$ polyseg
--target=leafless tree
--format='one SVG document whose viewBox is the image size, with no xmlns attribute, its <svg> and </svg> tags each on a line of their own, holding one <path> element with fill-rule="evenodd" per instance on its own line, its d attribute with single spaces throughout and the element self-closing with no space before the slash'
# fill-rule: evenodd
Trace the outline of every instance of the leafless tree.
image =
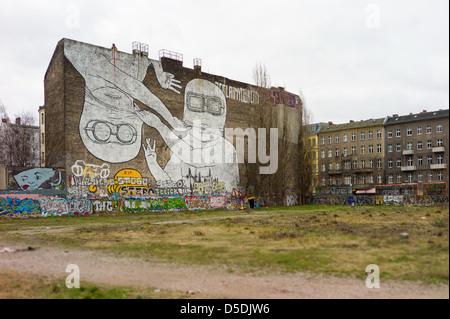
<svg viewBox="0 0 450 319">
<path fill-rule="evenodd" d="M 6 106 L 2 103 L 0 103 L 0 115 L 2 118 L 0 129 L 0 164 L 11 166 L 35 166 L 39 165 L 39 129 L 32 125 L 35 123 L 35 119 L 32 113 L 24 111 L 18 116 L 16 115 L 18 119 L 20 116 L 20 122 L 11 123 L 6 111 Z"/>
<path fill-rule="evenodd" d="M 262 62 L 257 62 L 253 70 L 253 81 L 254 79 L 256 85 L 261 87 L 264 88 L 269 88 L 270 86 L 270 77 L 266 68 L 265 64 L 261 63 Z"/>
<path fill-rule="evenodd" d="M 303 99 L 302 116 L 302 128 L 300 132 L 299 141 L 299 175 L 300 205 L 308 204 L 310 198 L 310 192 L 313 176 L 313 147 L 309 138 L 310 134 L 308 130 L 309 125 L 312 124 L 312 113 L 305 105 L 304 97 L 301 91 L 299 95 Z"/>
</svg>

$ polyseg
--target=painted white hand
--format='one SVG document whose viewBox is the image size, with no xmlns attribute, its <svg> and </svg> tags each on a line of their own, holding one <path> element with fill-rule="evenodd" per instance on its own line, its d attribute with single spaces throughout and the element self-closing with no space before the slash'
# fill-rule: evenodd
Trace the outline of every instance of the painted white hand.
<svg viewBox="0 0 450 319">
<path fill-rule="evenodd" d="M 156 140 L 153 140 L 153 146 L 150 145 L 151 140 L 152 139 L 148 138 L 146 139 L 147 147 L 143 144 L 142 144 L 144 151 L 145 157 L 149 166 L 152 165 L 157 164 L 156 142 Z"/>
<path fill-rule="evenodd" d="M 171 90 L 176 93 L 179 94 L 182 87 L 183 86 L 179 85 L 181 82 L 180 80 L 176 80 L 173 74 L 167 72 L 163 72 L 161 76 L 161 79 L 160 84 L 163 88 Z"/>
</svg>

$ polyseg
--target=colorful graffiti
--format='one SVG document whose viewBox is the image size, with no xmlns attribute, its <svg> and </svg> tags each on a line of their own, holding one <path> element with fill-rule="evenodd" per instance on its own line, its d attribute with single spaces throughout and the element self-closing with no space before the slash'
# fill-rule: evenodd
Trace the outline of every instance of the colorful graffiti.
<svg viewBox="0 0 450 319">
<path fill-rule="evenodd" d="M 41 211 L 39 203 L 37 200 L 29 199 L 22 199 L 6 197 L 0 197 L 0 217 L 15 218 L 37 217 L 41 216 Z"/>
<path fill-rule="evenodd" d="M 68 200 L 68 212 L 70 216 L 87 215 L 88 215 L 92 214 L 93 210 L 92 206 L 91 201 L 90 201 L 86 199 L 71 199 L 73 200 Z"/>
<path fill-rule="evenodd" d="M 294 95 L 284 91 L 285 90 L 271 89 L 270 92 L 265 95 L 263 99 L 263 105 L 272 105 L 274 106 L 278 104 L 284 104 L 290 107 L 294 108 L 299 109 L 300 105 L 300 102 L 298 98 Z"/>
<path fill-rule="evenodd" d="M 65 176 L 62 171 L 52 168 L 33 168 L 29 169 L 25 168 L 10 168 L 8 174 L 13 177 L 11 178 L 8 184 L 10 190 L 32 191 L 40 189 L 64 189 L 65 182 L 64 181 Z"/>
<path fill-rule="evenodd" d="M 43 217 L 54 216 L 61 216 L 68 215 L 69 213 L 68 203 L 66 199 L 60 198 L 42 198 L 40 199 L 39 200 L 39 204 L 41 208 L 41 213 Z"/>
</svg>

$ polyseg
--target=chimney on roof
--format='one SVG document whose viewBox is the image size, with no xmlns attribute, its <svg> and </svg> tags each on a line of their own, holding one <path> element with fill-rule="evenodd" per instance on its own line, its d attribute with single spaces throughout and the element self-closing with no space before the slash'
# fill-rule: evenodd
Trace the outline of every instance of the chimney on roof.
<svg viewBox="0 0 450 319">
<path fill-rule="evenodd" d="M 21 118 L 19 117 L 17 117 L 15 121 L 16 126 L 17 125 L 20 125 L 21 123 Z"/>
<path fill-rule="evenodd" d="M 7 118 L 2 118 L 2 122 L 5 123 L 9 122 L 8 121 Z"/>
<path fill-rule="evenodd" d="M 413 113 L 408 114 L 411 115 L 413 115 Z"/>
<path fill-rule="evenodd" d="M 331 121 L 328 122 L 329 125 L 333 125 L 333 122 Z"/>
<path fill-rule="evenodd" d="M 354 123 L 354 120 L 350 120 L 349 123 Z"/>
<path fill-rule="evenodd" d="M 393 117 L 398 117 L 398 114 L 393 114 Z"/>
<path fill-rule="evenodd" d="M 428 111 L 426 110 L 421 111 L 424 113 L 425 113 Z"/>
</svg>

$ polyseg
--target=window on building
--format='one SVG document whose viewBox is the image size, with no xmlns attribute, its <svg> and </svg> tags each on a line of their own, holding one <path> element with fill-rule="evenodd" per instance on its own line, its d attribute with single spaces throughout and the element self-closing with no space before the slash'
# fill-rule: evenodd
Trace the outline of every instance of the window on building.
<svg viewBox="0 0 450 319">
<path fill-rule="evenodd" d="M 340 181 L 338 177 L 336 177 L 335 181 L 335 185 L 338 186 L 340 185 Z"/>
<path fill-rule="evenodd" d="M 398 129 L 396 131 L 396 137 L 401 137 L 401 131 L 402 130 Z"/>
<path fill-rule="evenodd" d="M 365 140 L 365 132 L 361 132 L 360 134 L 361 140 Z"/>
<path fill-rule="evenodd" d="M 373 139 L 373 131 L 369 131 L 368 133 L 368 137 L 369 139 Z"/>
<path fill-rule="evenodd" d="M 322 150 L 321 153 L 321 158 L 325 158 L 325 150 Z"/>
<path fill-rule="evenodd" d="M 397 183 L 402 183 L 402 175 L 401 174 L 397 174 L 396 181 L 397 179 Z"/>
<path fill-rule="evenodd" d="M 393 184 L 393 175 L 389 175 L 388 178 L 388 184 Z"/>
<path fill-rule="evenodd" d="M 443 140 L 441 139 L 437 139 L 437 146 L 443 146 Z"/>
<path fill-rule="evenodd" d="M 358 161 L 354 160 L 352 162 L 352 169 L 357 169 L 358 167 L 357 162 Z"/>
<path fill-rule="evenodd" d="M 421 155 L 417 157 L 417 164 L 418 166 L 422 166 L 423 164 L 423 158 Z"/>
<path fill-rule="evenodd" d="M 335 156 L 338 157 L 339 157 L 339 148 L 336 148 L 335 151 Z"/>
<path fill-rule="evenodd" d="M 373 154 L 373 145 L 369 145 L 368 152 L 369 154 Z"/>
<path fill-rule="evenodd" d="M 388 160 L 388 168 L 393 168 L 393 160 L 394 159 L 390 158 Z"/>
<path fill-rule="evenodd" d="M 362 175 L 364 176 L 361 176 L 361 183 L 363 186 L 366 182 L 366 176 Z"/>
<path fill-rule="evenodd" d="M 369 183 L 373 184 L 374 182 L 373 175 L 369 175 Z"/>
<path fill-rule="evenodd" d="M 392 130 L 388 130 L 387 138 L 388 136 L 388 138 L 392 138 L 393 137 L 393 133 Z"/>
<path fill-rule="evenodd" d="M 412 156 L 408 156 L 407 159 L 407 166 L 413 166 L 413 157 Z"/>
<path fill-rule="evenodd" d="M 377 153 L 381 153 L 382 151 L 382 145 L 381 144 L 377 144 Z"/>
<path fill-rule="evenodd" d="M 407 136 L 412 136 L 412 128 L 407 128 Z"/>
<path fill-rule="evenodd" d="M 328 170 L 331 171 L 332 171 L 332 163 L 329 163 L 328 166 Z"/>
<path fill-rule="evenodd" d="M 407 142 L 407 150 L 413 150 L 413 143 L 411 142 Z"/>
<path fill-rule="evenodd" d="M 336 170 L 340 170 L 340 163 L 338 162 L 336 162 L 336 166 L 335 164 Z"/>
<path fill-rule="evenodd" d="M 345 132 L 343 135 L 343 142 L 347 142 L 347 135 Z"/>
<path fill-rule="evenodd" d="M 393 145 L 392 144 L 388 144 L 388 152 L 393 152 Z"/>
<path fill-rule="evenodd" d="M 417 134 L 420 135 L 422 134 L 422 128 L 423 127 L 419 126 L 417 128 Z"/>
<path fill-rule="evenodd" d="M 401 152 L 401 143 L 397 143 L 396 146 L 396 150 L 397 152 Z"/>
<path fill-rule="evenodd" d="M 417 174 L 418 178 L 418 182 L 423 182 L 423 173 L 422 172 L 418 172 L 418 176 Z"/>
<path fill-rule="evenodd" d="M 345 176 L 344 179 L 344 184 L 346 185 L 350 185 L 351 183 L 351 177 L 349 176 Z"/>
<path fill-rule="evenodd" d="M 377 182 L 378 184 L 382 184 L 382 176 L 383 175 L 379 174 L 377 176 Z"/>
<path fill-rule="evenodd" d="M 351 133 L 351 141 L 355 141 L 356 139 L 356 134 L 355 133 Z"/>
<path fill-rule="evenodd" d="M 344 164 L 344 169 L 348 170 L 351 169 L 351 161 L 345 161 Z"/>
<path fill-rule="evenodd" d="M 339 135 L 336 135 L 335 138 L 335 143 L 339 143 Z"/>
<path fill-rule="evenodd" d="M 442 132 L 442 124 L 437 124 L 436 129 L 436 130 L 438 133 Z"/>
<path fill-rule="evenodd" d="M 427 125 L 426 130 L 427 134 L 431 134 L 432 130 L 431 125 Z"/>
<path fill-rule="evenodd" d="M 377 138 L 380 139 L 381 137 L 381 130 L 377 130 Z"/>
<path fill-rule="evenodd" d="M 377 159 L 377 168 L 382 168 L 382 159 Z"/>
<path fill-rule="evenodd" d="M 351 153 L 352 155 L 356 155 L 356 148 L 357 147 L 353 146 L 351 148 Z"/>
<path fill-rule="evenodd" d="M 364 155 L 365 153 L 365 146 L 361 146 L 361 154 Z"/>
<path fill-rule="evenodd" d="M 428 182 L 432 182 L 433 178 L 433 174 L 431 173 L 432 172 L 428 173 Z"/>
<path fill-rule="evenodd" d="M 370 160 L 369 161 L 369 167 L 372 168 L 374 167 L 374 163 L 372 159 Z"/>
<path fill-rule="evenodd" d="M 326 186 L 326 182 L 325 178 L 322 178 L 322 186 Z"/>
<path fill-rule="evenodd" d="M 422 150 L 422 141 L 418 141 L 417 144 L 417 148 L 418 150 Z"/>
<path fill-rule="evenodd" d="M 437 164 L 443 164 L 444 162 L 444 158 L 443 154 L 437 154 L 436 158 L 437 160 Z"/>
<path fill-rule="evenodd" d="M 325 172 L 326 171 L 326 167 L 325 164 L 322 164 L 321 166 L 322 172 Z"/>
<path fill-rule="evenodd" d="M 325 138 L 323 137 L 321 137 L 321 144 L 324 145 L 325 143 Z"/>
<path fill-rule="evenodd" d="M 353 176 L 353 185 L 357 185 L 358 184 L 358 180 L 356 176 Z"/>
<path fill-rule="evenodd" d="M 361 168 L 365 168 L 365 160 L 361 160 Z"/>
<path fill-rule="evenodd" d="M 397 158 L 396 165 L 396 167 L 401 167 L 402 163 L 401 158 Z"/>
<path fill-rule="evenodd" d="M 328 151 L 328 156 L 329 158 L 332 157 L 332 151 L 330 148 Z"/>
<path fill-rule="evenodd" d="M 348 150 L 346 146 L 343 150 L 343 155 L 344 157 L 348 156 Z"/>
<path fill-rule="evenodd" d="M 432 141 L 431 140 L 427 140 L 427 149 L 431 149 L 432 147 Z"/>
<path fill-rule="evenodd" d="M 331 144 L 332 142 L 332 137 L 330 136 L 328 136 L 328 143 Z"/>
<path fill-rule="evenodd" d="M 432 155 L 427 155 L 427 165 L 431 165 L 432 163 Z"/>
<path fill-rule="evenodd" d="M 437 179 L 438 181 L 442 181 L 443 179 L 443 175 L 441 171 L 438 171 L 437 174 Z"/>
<path fill-rule="evenodd" d="M 409 172 L 411 173 L 408 173 L 407 178 L 408 183 L 412 183 L 413 181 L 413 173 Z"/>
</svg>

